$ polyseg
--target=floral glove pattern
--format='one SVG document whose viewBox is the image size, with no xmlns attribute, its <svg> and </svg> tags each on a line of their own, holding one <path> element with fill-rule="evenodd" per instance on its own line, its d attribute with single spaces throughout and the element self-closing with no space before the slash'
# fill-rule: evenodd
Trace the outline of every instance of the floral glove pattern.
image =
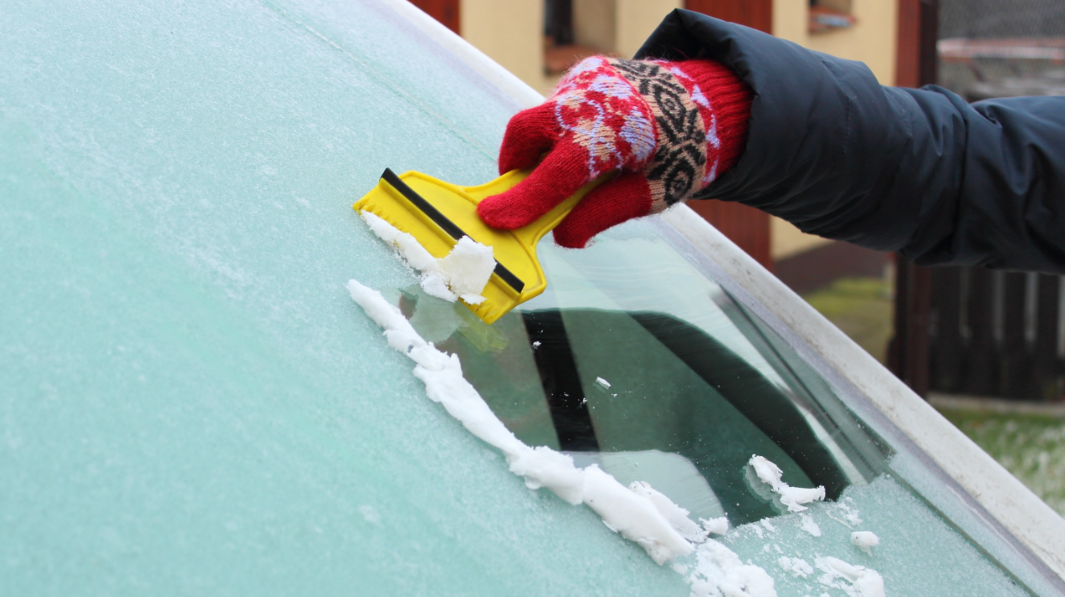
<svg viewBox="0 0 1065 597">
<path fill-rule="evenodd" d="M 632 218 L 657 213 L 697 193 L 736 163 L 745 143 L 752 93 L 730 69 L 709 59 L 674 62 L 654 60 L 626 60 L 591 57 L 571 68 L 545 103 L 515 115 L 508 124 L 499 157 L 499 172 L 532 167 L 546 153 L 529 177 L 508 192 L 483 200 L 477 210 L 483 221 L 496 228 L 515 229 L 535 221 L 584 185 L 611 171 L 618 175 L 592 190 L 554 230 L 555 241 L 564 247 L 583 248 L 595 234 Z"/>
</svg>

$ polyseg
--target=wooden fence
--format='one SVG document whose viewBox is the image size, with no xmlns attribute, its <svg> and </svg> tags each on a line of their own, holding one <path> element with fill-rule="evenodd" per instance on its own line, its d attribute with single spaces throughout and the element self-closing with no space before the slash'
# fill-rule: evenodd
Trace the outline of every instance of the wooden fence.
<svg viewBox="0 0 1065 597">
<path fill-rule="evenodd" d="M 1065 345 L 1065 278 L 1042 274 L 994 271 L 981 268 L 952 267 L 928 269 L 931 278 L 930 307 L 928 318 L 928 388 L 933 391 L 991 396 L 1013 399 L 1061 400 L 1063 395 L 1063 356 Z"/>
</svg>

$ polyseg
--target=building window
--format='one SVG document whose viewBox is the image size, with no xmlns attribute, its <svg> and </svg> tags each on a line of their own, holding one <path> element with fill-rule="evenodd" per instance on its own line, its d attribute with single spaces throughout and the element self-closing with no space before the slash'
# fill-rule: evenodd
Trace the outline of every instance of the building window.
<svg viewBox="0 0 1065 597">
<path fill-rule="evenodd" d="M 591 55 L 614 55 L 616 10 L 614 0 L 545 0 L 544 44 L 545 50 L 544 66 L 546 74 L 559 75 L 581 60 Z"/>
<path fill-rule="evenodd" d="M 856 24 L 856 20 L 852 13 L 852 0 L 810 0 L 809 21 L 809 32 L 814 33 L 822 33 L 834 30 L 850 28 Z"/>
</svg>

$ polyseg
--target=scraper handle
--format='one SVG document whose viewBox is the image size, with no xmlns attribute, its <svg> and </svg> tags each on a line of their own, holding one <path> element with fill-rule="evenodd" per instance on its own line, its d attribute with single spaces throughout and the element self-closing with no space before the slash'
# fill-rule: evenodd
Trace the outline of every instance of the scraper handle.
<svg viewBox="0 0 1065 597">
<path fill-rule="evenodd" d="M 529 245 L 534 245 L 545 235 L 559 225 L 574 208 L 581 199 L 597 186 L 614 178 L 615 173 L 609 172 L 586 184 L 534 222 L 512 231 Z M 478 203 L 485 198 L 501 194 L 516 186 L 527 178 L 532 171 L 528 170 L 512 170 L 489 182 L 481 185 L 470 187 L 464 187 L 464 191 Z"/>
</svg>

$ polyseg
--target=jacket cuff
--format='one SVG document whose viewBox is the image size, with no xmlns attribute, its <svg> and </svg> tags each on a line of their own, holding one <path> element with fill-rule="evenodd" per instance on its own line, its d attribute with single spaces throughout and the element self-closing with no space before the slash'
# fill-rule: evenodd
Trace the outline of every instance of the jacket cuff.
<svg viewBox="0 0 1065 597">
<path fill-rule="evenodd" d="M 697 59 L 678 62 L 674 65 L 697 84 L 693 91 L 698 90 L 704 97 L 695 97 L 696 101 L 706 101 L 712 121 L 705 123 L 709 145 L 716 151 L 717 170 L 714 174 L 713 179 L 728 171 L 736 164 L 746 147 L 753 93 L 749 86 L 733 71 L 718 61 Z"/>
</svg>

